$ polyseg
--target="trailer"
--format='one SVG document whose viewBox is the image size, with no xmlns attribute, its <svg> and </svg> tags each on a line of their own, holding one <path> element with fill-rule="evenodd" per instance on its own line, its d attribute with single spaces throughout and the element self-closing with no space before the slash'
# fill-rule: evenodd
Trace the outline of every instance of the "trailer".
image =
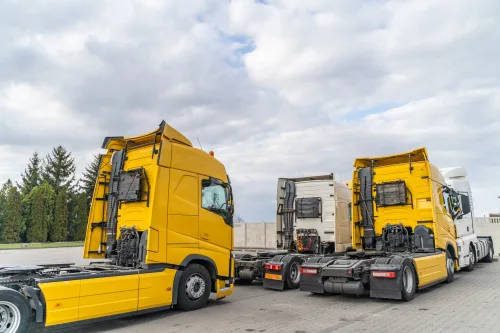
<svg viewBox="0 0 500 333">
<path fill-rule="evenodd" d="M 252 254 L 243 252 L 235 254 L 235 273 L 236 283 L 243 284 L 248 284 L 255 280 L 262 280 L 264 288 L 282 290 L 286 288 L 295 289 L 299 287 L 300 269 L 303 262 L 311 256 L 321 254 L 331 254 L 345 250 L 351 241 L 349 214 L 350 206 L 350 189 L 346 184 L 336 181 L 333 174 L 296 178 L 279 178 L 277 186 L 276 242 L 276 249 L 269 251 L 260 251 Z"/>
<path fill-rule="evenodd" d="M 329 293 L 336 294 L 369 295 L 370 297 L 411 301 L 414 297 L 417 290 L 426 288 L 442 282 L 451 283 L 454 278 L 454 273 L 470 263 L 465 264 L 465 257 L 460 261 L 461 254 L 457 240 L 456 221 L 471 213 L 468 194 L 458 192 L 446 184 L 446 180 L 437 167 L 429 162 L 426 148 L 420 148 L 412 151 L 388 156 L 359 158 L 355 160 L 352 184 L 352 249 L 340 254 L 309 257 L 302 265 L 299 285 L 301 291 L 320 294 Z M 493 245 L 491 238 L 482 244 L 486 247 L 484 261 L 492 262 Z"/>
</svg>

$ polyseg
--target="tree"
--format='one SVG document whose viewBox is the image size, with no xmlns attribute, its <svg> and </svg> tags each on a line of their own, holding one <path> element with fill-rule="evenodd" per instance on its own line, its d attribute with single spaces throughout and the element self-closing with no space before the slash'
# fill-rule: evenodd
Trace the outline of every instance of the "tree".
<svg viewBox="0 0 500 333">
<path fill-rule="evenodd" d="M 4 243 L 15 243 L 20 241 L 21 221 L 22 221 L 21 210 L 21 196 L 16 186 L 11 186 L 8 190 L 4 206 L 4 211 L 3 218 L 4 218 L 1 236 L 1 238 Z"/>
<path fill-rule="evenodd" d="M 28 213 L 28 217 L 26 221 L 26 242 L 45 242 L 47 239 L 47 210 L 46 199 L 44 196 L 43 189 L 37 186 L 30 193 L 25 200 L 25 206 L 29 208 Z"/>
<path fill-rule="evenodd" d="M 90 208 L 90 204 L 91 202 L 99 170 L 100 155 L 94 155 L 93 161 L 86 167 L 82 177 L 80 181 L 82 182 L 80 189 L 84 191 L 86 195 L 86 197 L 88 208 Z"/>
<path fill-rule="evenodd" d="M 72 201 L 70 213 L 71 217 L 70 216 L 69 236 L 70 240 L 77 241 L 84 240 L 86 233 L 88 214 L 87 196 L 85 192 L 81 192 L 72 195 L 70 201 Z"/>
<path fill-rule="evenodd" d="M 21 184 L 17 184 L 20 190 L 22 195 L 25 196 L 29 195 L 33 188 L 41 184 L 41 163 L 42 161 L 37 152 L 34 152 L 32 157 L 30 158 L 29 163 L 26 169 L 21 175 L 22 179 L 21 180 Z"/>
<path fill-rule="evenodd" d="M 71 156 L 71 153 L 61 146 L 56 147 L 58 148 L 54 148 L 52 152 L 46 156 L 45 162 L 42 173 L 43 180 L 48 182 L 53 188 L 57 195 L 62 188 L 66 188 L 66 191 L 73 191 L 73 183 L 75 179 L 75 171 L 76 169 L 74 161 L 74 157 Z"/>
<path fill-rule="evenodd" d="M 11 180 L 10 182 L 10 178 L 6 183 L 3 184 L 1 189 L 0 190 L 0 234 L 1 236 L 2 228 L 5 218 L 5 205 L 9 189 L 13 186 Z"/>
<path fill-rule="evenodd" d="M 49 233 L 49 228 L 54 222 L 54 216 L 56 196 L 54 189 L 47 182 L 43 182 L 39 187 L 40 190 L 44 198 L 45 210 L 45 218 L 44 222 L 42 226 L 42 233 L 47 235 L 47 238 L 49 238 L 48 231 Z"/>
<path fill-rule="evenodd" d="M 55 210 L 53 223 L 49 227 L 49 237 L 50 241 L 55 242 L 59 242 L 67 240 L 68 220 L 68 200 L 67 189 L 64 187 L 59 190 L 56 199 Z"/>
</svg>

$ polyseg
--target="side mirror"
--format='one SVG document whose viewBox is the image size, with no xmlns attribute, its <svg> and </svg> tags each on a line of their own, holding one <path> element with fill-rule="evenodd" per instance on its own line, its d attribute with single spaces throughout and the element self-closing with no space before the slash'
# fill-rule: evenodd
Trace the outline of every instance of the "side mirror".
<svg viewBox="0 0 500 333">
<path fill-rule="evenodd" d="M 461 209 L 462 215 L 466 215 L 470 213 L 471 212 L 471 208 L 469 196 L 468 195 L 460 194 L 459 193 L 461 205 Z"/>
</svg>

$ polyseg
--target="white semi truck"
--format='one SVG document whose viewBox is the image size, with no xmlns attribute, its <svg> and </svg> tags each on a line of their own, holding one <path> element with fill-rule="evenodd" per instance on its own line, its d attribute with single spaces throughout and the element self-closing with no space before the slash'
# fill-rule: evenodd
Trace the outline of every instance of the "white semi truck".
<svg viewBox="0 0 500 333">
<path fill-rule="evenodd" d="M 457 192 L 469 196 L 470 207 L 465 207 L 469 212 L 460 216 L 455 222 L 457 237 L 458 259 L 460 268 L 471 271 L 474 269 L 476 263 L 482 260 L 492 262 L 494 250 L 491 236 L 479 236 L 475 234 L 474 225 L 474 214 L 472 192 L 465 168 L 461 167 L 448 167 L 439 169 L 443 175 L 447 184 Z"/>
<path fill-rule="evenodd" d="M 351 243 L 350 213 L 351 191 L 346 184 L 336 181 L 333 174 L 296 178 L 279 178 L 277 186 L 276 231 L 276 248 L 269 251 L 262 251 L 251 254 L 247 253 L 251 248 L 243 249 L 247 251 L 235 254 L 235 273 L 236 283 L 247 284 L 256 279 L 262 280 L 265 288 L 280 290 L 286 288 L 295 289 L 299 287 L 300 268 L 305 259 L 313 255 L 324 254 L 332 254 L 345 251 Z M 235 244 L 235 248 L 243 248 L 239 244 Z"/>
</svg>

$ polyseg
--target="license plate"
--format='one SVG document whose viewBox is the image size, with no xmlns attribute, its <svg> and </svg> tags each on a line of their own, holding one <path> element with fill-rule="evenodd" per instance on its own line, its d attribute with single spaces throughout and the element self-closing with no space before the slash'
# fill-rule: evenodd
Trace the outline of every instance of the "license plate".
<svg viewBox="0 0 500 333">
<path fill-rule="evenodd" d="M 273 274 L 267 273 L 265 275 L 265 279 L 274 280 L 280 280 L 280 281 L 282 280 L 282 276 L 277 274 Z"/>
</svg>

